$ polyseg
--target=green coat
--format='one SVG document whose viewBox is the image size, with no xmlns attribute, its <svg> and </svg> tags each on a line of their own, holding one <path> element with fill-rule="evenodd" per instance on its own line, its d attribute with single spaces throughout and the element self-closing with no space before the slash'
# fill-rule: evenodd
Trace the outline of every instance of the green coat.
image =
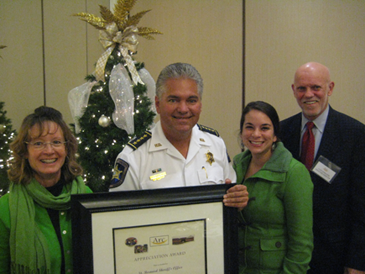
<svg viewBox="0 0 365 274">
<path fill-rule="evenodd" d="M 54 274 L 60 273 L 61 267 L 61 248 L 57 236 L 50 218 L 46 209 L 35 202 L 35 214 L 36 222 L 42 232 L 46 237 L 51 258 L 51 273 Z M 6 194 L 0 198 L 0 274 L 6 274 L 10 273 L 10 248 L 9 244 L 10 228 L 9 195 Z M 59 219 L 65 258 L 65 265 L 66 273 L 73 273 L 72 264 L 72 247 L 71 214 L 71 210 L 59 210 Z M 87 194 L 92 192 L 87 186 Z M 62 193 L 63 193 L 67 190 L 64 186 Z"/>
<path fill-rule="evenodd" d="M 248 273 L 252 274 L 261 273 L 290 273 L 297 274 L 306 273 L 313 249 L 312 218 L 312 201 L 313 185 L 308 171 L 303 164 L 294 159 L 289 151 L 279 141 L 269 161 L 255 174 L 244 180 L 245 175 L 251 159 L 251 154 L 248 150 L 235 156 L 233 166 L 237 174 L 237 183 L 246 185 L 249 193 L 250 200 L 246 208 L 244 208 L 239 217 L 239 247 L 240 273 Z"/>
</svg>

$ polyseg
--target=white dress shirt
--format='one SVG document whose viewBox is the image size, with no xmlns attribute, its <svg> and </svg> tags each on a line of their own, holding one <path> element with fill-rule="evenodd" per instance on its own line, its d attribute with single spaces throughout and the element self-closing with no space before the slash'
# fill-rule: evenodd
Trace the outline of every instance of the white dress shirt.
<svg viewBox="0 0 365 274">
<path fill-rule="evenodd" d="M 130 146 L 126 146 L 116 159 L 116 164 L 114 170 L 114 177 L 123 179 L 115 180 L 111 185 L 110 191 L 149 189 L 216 184 L 223 184 L 227 178 L 231 179 L 234 184 L 236 181 L 236 175 L 229 161 L 225 144 L 222 138 L 206 131 L 215 131 L 203 126 L 195 125 L 193 128 L 187 158 L 184 158 L 180 152 L 167 140 L 162 129 L 159 121 L 151 131 L 152 132 L 134 143 L 137 145 L 133 148 L 133 139 Z"/>
</svg>

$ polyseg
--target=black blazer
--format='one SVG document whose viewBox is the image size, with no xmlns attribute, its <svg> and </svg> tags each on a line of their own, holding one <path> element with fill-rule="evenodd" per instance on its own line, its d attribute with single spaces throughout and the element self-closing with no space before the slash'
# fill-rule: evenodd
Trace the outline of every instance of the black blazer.
<svg viewBox="0 0 365 274">
<path fill-rule="evenodd" d="M 310 265 L 312 269 L 309 273 L 343 273 L 343 267 L 348 267 L 360 270 L 365 270 L 365 139 L 365 125 L 350 117 L 334 110 L 330 106 L 328 117 L 320 145 L 315 160 L 321 155 L 337 165 L 342 169 L 331 184 L 312 172 L 311 177 L 314 185 L 313 200 L 313 213 L 314 223 L 313 227 L 314 237 L 314 249 Z M 296 159 L 300 160 L 300 140 L 301 112 L 281 122 L 281 139 L 286 147 Z"/>
</svg>

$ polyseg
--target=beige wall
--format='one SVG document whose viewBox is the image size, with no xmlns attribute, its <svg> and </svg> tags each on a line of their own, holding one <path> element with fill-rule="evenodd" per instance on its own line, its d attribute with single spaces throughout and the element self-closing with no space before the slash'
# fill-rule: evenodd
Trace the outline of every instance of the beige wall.
<svg viewBox="0 0 365 274">
<path fill-rule="evenodd" d="M 5 49 L 0 50 L 1 59 L 0 60 L 0 101 L 5 101 L 5 110 L 7 110 L 7 116 L 12 120 L 14 128 L 18 129 L 21 119 L 32 109 L 36 106 L 43 104 L 43 81 L 42 46 L 41 48 L 42 34 L 41 1 L 32 2 L 30 1 L 15 1 L 8 0 L 0 2 L 0 16 L 1 20 L 0 29 L 0 45 L 7 45 Z"/>
<path fill-rule="evenodd" d="M 9 46 L 1 52 L 4 60 L 0 60 L 1 78 L 1 101 L 5 101 L 9 116 L 13 121 L 15 128 L 19 127 L 22 119 L 36 107 L 43 104 L 43 84 L 46 90 L 46 104 L 60 110 L 68 122 L 72 122 L 67 100 L 69 90 L 84 83 L 84 78 L 90 69 L 102 52 L 98 39 L 98 34 L 96 30 L 82 22 L 77 18 L 69 15 L 77 12 L 86 11 L 100 16 L 98 3 L 109 7 L 109 1 L 101 0 L 70 0 L 64 1 L 50 0 L 44 1 L 45 82 L 43 76 L 41 1 L 13 0 L 2 0 L 0 4 L 0 18 L 6 18 L 0 27 L 1 32 L 0 43 Z M 174 62 L 187 62 L 193 64 L 201 73 L 205 81 L 203 104 L 203 112 L 200 123 L 217 129 L 225 140 L 231 155 L 239 153 L 239 145 L 236 137 L 241 106 L 242 72 L 242 0 L 139 0 L 132 10 L 132 14 L 148 9 L 153 9 L 143 17 L 139 25 L 157 28 L 165 34 L 156 36 L 155 42 L 139 38 L 140 45 L 135 59 L 144 63 L 155 80 L 160 70 L 167 65 Z M 30 35 L 31 29 L 35 34 Z M 22 57 L 18 53 L 26 55 Z M 21 23 L 17 22 L 20 17 Z"/>
<path fill-rule="evenodd" d="M 246 102 L 254 100 L 266 100 L 276 107 L 281 118 L 285 118 L 299 111 L 292 94 L 290 87 L 295 69 L 303 63 L 314 60 L 327 65 L 331 70 L 336 86 L 330 101 L 333 107 L 365 122 L 363 86 L 365 79 L 362 75 L 365 70 L 365 0 L 246 0 L 245 53 L 245 82 Z M 99 4 L 109 6 L 109 0 L 44 0 L 44 32 L 45 58 L 43 60 L 42 41 L 41 1 L 15 0 L 0 0 L 0 6 L 0 45 L 8 45 L 0 54 L 0 101 L 4 101 L 8 115 L 17 130 L 25 115 L 44 102 L 42 89 L 46 88 L 46 104 L 58 108 L 64 115 L 68 122 L 72 122 L 67 100 L 69 90 L 84 83 L 84 77 L 93 71 L 93 66 L 102 51 L 96 30 L 70 14 L 85 11 L 99 15 Z M 242 0 L 138 0 L 131 14 L 148 9 L 153 9 L 142 18 L 140 25 L 157 28 L 165 34 L 155 36 L 156 40 L 152 41 L 139 38 L 140 43 L 136 60 L 142 61 L 155 79 L 162 68 L 168 64 L 179 61 L 193 63 L 202 74 L 205 85 L 201 123 L 217 129 L 225 140 L 231 157 L 239 152 L 237 134 L 241 109 L 242 69 Z M 43 61 L 45 65 L 45 79 L 43 73 Z"/>
<path fill-rule="evenodd" d="M 246 0 L 246 86 L 246 103 L 253 100 L 264 100 L 274 105 L 283 119 L 296 113 L 300 110 L 295 101 L 291 88 L 295 70 L 301 65 L 309 61 L 317 61 L 329 67 L 336 86 L 330 100 L 330 104 L 336 109 L 354 117 L 364 123 L 365 119 L 365 94 L 363 90 L 365 83 L 365 1 L 359 0 L 281 0 Z"/>
<path fill-rule="evenodd" d="M 146 68 L 156 80 L 160 71 L 167 65 L 176 62 L 183 62 L 190 63 L 198 69 L 204 79 L 203 109 L 199 123 L 214 128 L 219 131 L 226 143 L 230 155 L 232 156 L 240 152 L 239 141 L 237 140 L 242 101 L 242 42 L 243 36 L 242 25 L 243 1 L 237 0 L 138 0 L 132 11 L 132 15 L 143 10 L 153 9 L 141 19 L 140 25 L 158 29 L 164 35 L 155 35 L 155 40 L 147 40 L 141 37 L 136 60 L 146 63 Z"/>
<path fill-rule="evenodd" d="M 101 46 L 97 39 L 98 32 L 71 14 L 79 12 L 99 13 L 99 4 L 109 6 L 109 0 L 43 0 L 43 13 L 44 21 L 42 27 L 42 8 L 41 1 L 17 0 L 0 0 L 0 16 L 1 20 L 0 29 L 0 45 L 8 46 L 0 52 L 1 57 L 0 62 L 0 101 L 4 101 L 8 117 L 13 121 L 13 128 L 18 130 L 23 118 L 37 107 L 44 104 L 54 107 L 61 111 L 68 123 L 72 122 L 71 116 L 67 100 L 69 90 L 84 83 L 85 76 L 93 71 L 93 65 L 102 50 Z M 44 52 L 41 46 L 44 42 Z"/>
</svg>

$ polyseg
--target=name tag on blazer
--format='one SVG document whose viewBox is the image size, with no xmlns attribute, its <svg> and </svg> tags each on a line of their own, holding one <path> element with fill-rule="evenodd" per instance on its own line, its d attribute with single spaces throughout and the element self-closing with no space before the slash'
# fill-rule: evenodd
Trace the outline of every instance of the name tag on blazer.
<svg viewBox="0 0 365 274">
<path fill-rule="evenodd" d="M 314 167 L 310 170 L 313 172 L 329 183 L 331 184 L 340 171 L 342 169 L 330 161 L 326 158 L 321 155 L 318 159 L 313 166 Z"/>
</svg>

